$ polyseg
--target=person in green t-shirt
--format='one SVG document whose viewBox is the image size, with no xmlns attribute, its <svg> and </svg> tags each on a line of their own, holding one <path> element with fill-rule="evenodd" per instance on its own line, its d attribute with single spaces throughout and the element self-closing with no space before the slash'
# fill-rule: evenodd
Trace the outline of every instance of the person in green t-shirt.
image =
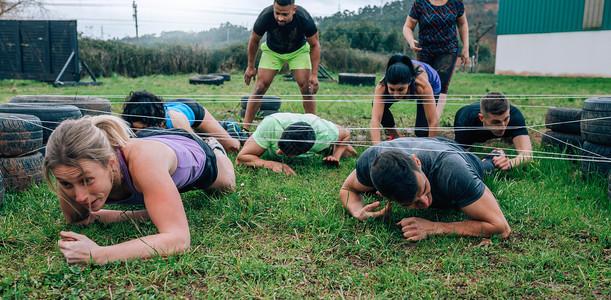
<svg viewBox="0 0 611 300">
<path fill-rule="evenodd" d="M 237 156 L 236 163 L 253 167 L 262 167 L 270 169 L 278 173 L 284 173 L 288 175 L 295 175 L 294 171 L 282 161 L 311 156 L 333 146 L 333 153 L 323 158 L 323 162 L 331 164 L 338 165 L 341 157 L 355 156 L 357 151 L 349 144 L 350 132 L 342 127 L 312 114 L 278 113 L 266 117 L 259 125 Z"/>
</svg>

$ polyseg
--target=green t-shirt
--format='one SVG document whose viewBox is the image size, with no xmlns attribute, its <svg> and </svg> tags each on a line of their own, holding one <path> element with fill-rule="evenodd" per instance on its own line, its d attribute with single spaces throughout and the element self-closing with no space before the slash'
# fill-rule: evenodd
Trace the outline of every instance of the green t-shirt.
<svg viewBox="0 0 611 300">
<path fill-rule="evenodd" d="M 280 113 L 275 113 L 265 118 L 257 127 L 253 135 L 255 142 L 267 151 L 263 154 L 270 159 L 288 159 L 288 157 L 277 154 L 278 146 L 278 142 L 283 132 L 290 124 L 298 122 L 304 122 L 310 125 L 314 129 L 316 136 L 316 142 L 308 153 L 297 156 L 297 158 L 309 157 L 329 147 L 332 143 L 336 142 L 339 136 L 339 130 L 335 124 L 312 114 Z"/>
</svg>

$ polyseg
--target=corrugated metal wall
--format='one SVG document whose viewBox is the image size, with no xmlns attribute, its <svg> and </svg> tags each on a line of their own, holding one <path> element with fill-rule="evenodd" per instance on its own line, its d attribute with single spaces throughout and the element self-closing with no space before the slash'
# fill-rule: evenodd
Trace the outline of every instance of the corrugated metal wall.
<svg viewBox="0 0 611 300">
<path fill-rule="evenodd" d="M 512 34 L 546 33 L 557 32 L 582 31 L 584 24 L 584 15 L 586 0 L 499 0 L 499 9 L 497 35 Z M 588 0 L 589 4 L 604 1 L 604 10 L 602 22 L 602 27 L 588 30 L 611 30 L 611 0 Z"/>
</svg>

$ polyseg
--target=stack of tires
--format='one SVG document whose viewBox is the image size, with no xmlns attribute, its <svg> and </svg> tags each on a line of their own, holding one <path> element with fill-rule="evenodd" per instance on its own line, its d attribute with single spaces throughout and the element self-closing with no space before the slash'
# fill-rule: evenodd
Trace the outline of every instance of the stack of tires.
<svg viewBox="0 0 611 300">
<path fill-rule="evenodd" d="M 15 114 L 21 114 L 34 115 L 40 119 L 43 133 L 43 146 L 46 145 L 48 139 L 53 130 L 64 120 L 69 119 L 76 119 L 82 116 L 81 111 L 79 108 L 73 105 L 56 105 L 52 106 L 48 105 L 47 106 L 27 103 L 2 103 L 0 106 L 0 113 Z"/>
<path fill-rule="evenodd" d="M 582 175 L 584 179 L 590 176 L 597 174 L 606 178 L 610 175 L 611 167 L 611 98 L 607 97 L 598 97 L 589 99 L 584 102 L 582 107 L 581 134 L 585 141 L 582 154 L 584 158 L 582 165 Z"/>
<path fill-rule="evenodd" d="M 548 109 L 545 120 L 545 125 L 549 130 L 545 132 L 542 138 L 542 144 L 550 146 L 561 151 L 565 151 L 571 153 L 580 153 L 585 140 L 581 135 L 580 124 L 582 112 L 582 109 L 572 108 L 552 107 Z"/>
<path fill-rule="evenodd" d="M 82 115 L 94 115 L 111 114 L 111 104 L 109 100 L 92 96 L 74 96 L 52 95 L 20 95 L 10 98 L 9 103 L 18 103 L 22 104 L 27 103 L 45 106 L 68 105 L 73 105 L 79 108 Z"/>
<path fill-rule="evenodd" d="M 226 81 L 230 81 L 232 76 L 228 73 L 211 73 L 213 74 L 203 75 L 199 75 L 193 76 L 189 78 L 189 83 L 192 84 L 198 84 L 217 85 L 217 86 L 221 85 Z"/>
<path fill-rule="evenodd" d="M 0 169 L 3 179 L 3 184 L 6 190 L 19 191 L 25 190 L 33 184 L 41 183 L 43 179 L 42 168 L 43 155 L 38 151 L 42 148 L 43 138 L 42 123 L 38 117 L 32 115 L 8 113 L 0 113 Z"/>
<path fill-rule="evenodd" d="M 281 106 L 281 98 L 277 96 L 269 95 L 264 95 L 261 101 L 261 106 L 256 116 L 264 117 L 278 112 Z M 242 108 L 240 112 L 240 116 L 244 118 L 246 111 L 247 103 L 249 99 L 250 95 L 243 95 L 241 98 L 241 106 Z"/>
</svg>

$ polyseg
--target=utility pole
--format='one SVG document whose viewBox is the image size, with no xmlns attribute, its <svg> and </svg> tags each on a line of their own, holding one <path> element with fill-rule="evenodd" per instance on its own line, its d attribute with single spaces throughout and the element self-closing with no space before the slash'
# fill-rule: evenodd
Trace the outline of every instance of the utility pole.
<svg viewBox="0 0 611 300">
<path fill-rule="evenodd" d="M 136 37 L 137 41 L 137 45 L 139 45 L 138 25 L 137 16 L 137 6 L 134 0 L 133 3 L 133 8 L 134 10 L 133 17 L 135 21 Z"/>
<path fill-rule="evenodd" d="M 384 14 L 383 13 L 383 0 L 380 0 L 380 15 Z"/>
</svg>

